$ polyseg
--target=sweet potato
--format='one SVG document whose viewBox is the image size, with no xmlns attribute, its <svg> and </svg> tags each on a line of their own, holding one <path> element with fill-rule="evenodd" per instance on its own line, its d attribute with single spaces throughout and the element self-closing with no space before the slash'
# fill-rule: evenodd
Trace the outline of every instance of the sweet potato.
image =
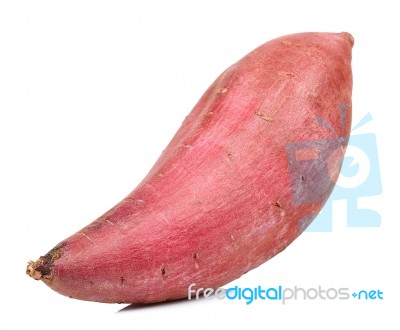
<svg viewBox="0 0 400 330">
<path fill-rule="evenodd" d="M 29 262 L 27 272 L 31 277 L 41 280 L 57 292 L 70 297 L 85 300 L 114 303 L 150 303 L 186 297 L 191 282 L 202 288 L 217 288 L 237 278 L 268 260 L 287 247 L 307 226 L 320 210 L 334 187 L 343 157 L 351 124 L 351 92 L 352 88 L 351 57 L 353 39 L 349 33 L 300 33 L 275 39 L 257 48 L 222 73 L 203 95 L 146 177 L 126 198 L 99 218 L 62 242 L 35 262 Z"/>
</svg>

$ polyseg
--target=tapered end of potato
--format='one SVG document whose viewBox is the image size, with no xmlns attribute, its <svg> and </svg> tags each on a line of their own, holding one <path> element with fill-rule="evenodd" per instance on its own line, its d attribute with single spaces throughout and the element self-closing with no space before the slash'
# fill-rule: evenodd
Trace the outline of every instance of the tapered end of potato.
<svg viewBox="0 0 400 330">
<path fill-rule="evenodd" d="M 52 270 L 54 266 L 55 261 L 60 258 L 63 245 L 61 245 L 54 248 L 48 252 L 45 256 L 41 256 L 37 261 L 29 261 L 26 270 L 26 274 L 35 279 L 36 280 L 51 280 L 52 276 Z"/>
<path fill-rule="evenodd" d="M 346 32 L 342 32 L 341 35 L 348 40 L 352 47 L 353 47 L 354 43 L 354 39 L 352 35 L 350 33 Z"/>
<path fill-rule="evenodd" d="M 49 276 L 51 272 L 51 268 L 49 265 L 48 260 L 43 257 L 42 257 L 35 262 L 29 260 L 28 265 L 26 270 L 26 274 L 36 280 L 40 280 Z"/>
</svg>

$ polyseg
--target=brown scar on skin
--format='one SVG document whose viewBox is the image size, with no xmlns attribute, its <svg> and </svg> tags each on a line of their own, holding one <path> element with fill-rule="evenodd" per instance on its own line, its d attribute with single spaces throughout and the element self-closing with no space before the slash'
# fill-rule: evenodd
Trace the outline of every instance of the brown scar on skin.
<svg viewBox="0 0 400 330">
<path fill-rule="evenodd" d="M 260 111 L 257 111 L 254 113 L 262 119 L 268 122 L 272 122 L 273 120 L 272 118 L 268 116 L 264 113 Z"/>
<path fill-rule="evenodd" d="M 224 87 L 220 88 L 217 92 L 217 94 L 223 94 L 227 92 L 228 90 L 228 88 Z"/>
<path fill-rule="evenodd" d="M 110 224 L 110 225 L 115 226 L 115 224 L 107 219 L 104 221 Z"/>
<path fill-rule="evenodd" d="M 95 244 L 93 240 L 87 235 L 86 234 L 81 232 L 80 234 L 87 238 L 92 244 Z"/>
</svg>

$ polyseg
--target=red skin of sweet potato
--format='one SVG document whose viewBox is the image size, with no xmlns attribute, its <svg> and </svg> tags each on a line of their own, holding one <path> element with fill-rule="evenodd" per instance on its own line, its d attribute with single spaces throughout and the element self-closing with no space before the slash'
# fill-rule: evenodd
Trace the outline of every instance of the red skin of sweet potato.
<svg viewBox="0 0 400 330">
<path fill-rule="evenodd" d="M 353 39 L 349 33 L 300 33 L 275 39 L 259 47 L 223 72 L 203 95 L 146 177 L 125 199 L 89 225 L 60 243 L 46 255 L 28 264 L 27 273 L 35 279 L 40 279 L 55 291 L 72 298 L 109 303 L 150 303 L 187 297 L 189 284 L 196 283 L 196 287 L 217 288 L 237 278 L 268 260 L 287 247 L 304 229 L 320 210 L 332 191 L 339 172 L 351 124 L 351 93 L 352 89 L 351 54 Z M 316 157 L 319 152 L 330 157 L 299 168 L 289 157 L 288 145 L 314 140 L 313 147 L 294 154 L 300 160 Z M 340 107 L 348 111 L 341 117 Z M 301 198 L 302 202 L 296 201 L 296 196 Z M 303 184 L 310 188 L 302 190 Z"/>
</svg>

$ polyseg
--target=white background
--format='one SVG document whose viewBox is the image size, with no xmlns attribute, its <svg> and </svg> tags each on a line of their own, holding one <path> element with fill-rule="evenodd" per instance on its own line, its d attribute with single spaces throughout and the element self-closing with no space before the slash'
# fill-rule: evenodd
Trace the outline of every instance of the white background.
<svg viewBox="0 0 400 330">
<path fill-rule="evenodd" d="M 399 218 L 397 213 L 399 176 L 398 123 L 400 109 L 399 94 L 400 24 L 394 1 L 148 1 L 74 1 L 13 1 L 0 1 L 0 62 L 1 214 L 0 329 L 92 329 L 202 329 L 206 328 L 307 329 L 399 329 Z M 383 290 L 383 301 L 292 301 L 284 306 L 277 302 L 255 302 L 249 306 L 240 301 L 218 301 L 180 302 L 133 308 L 117 314 L 125 305 L 111 305 L 78 301 L 61 296 L 25 275 L 26 262 L 47 252 L 50 248 L 100 215 L 132 190 L 147 172 L 202 93 L 223 70 L 257 46 L 277 36 L 304 31 L 348 31 L 354 35 L 353 63 L 354 85 L 353 100 L 354 124 L 370 111 L 375 120 L 360 130 L 377 135 L 383 187 L 383 195 L 367 198 L 362 203 L 382 214 L 381 228 L 346 228 L 345 202 L 335 206 L 333 233 L 305 233 L 280 255 L 236 281 L 241 287 L 259 285 L 269 286 L 340 287 Z"/>
</svg>

